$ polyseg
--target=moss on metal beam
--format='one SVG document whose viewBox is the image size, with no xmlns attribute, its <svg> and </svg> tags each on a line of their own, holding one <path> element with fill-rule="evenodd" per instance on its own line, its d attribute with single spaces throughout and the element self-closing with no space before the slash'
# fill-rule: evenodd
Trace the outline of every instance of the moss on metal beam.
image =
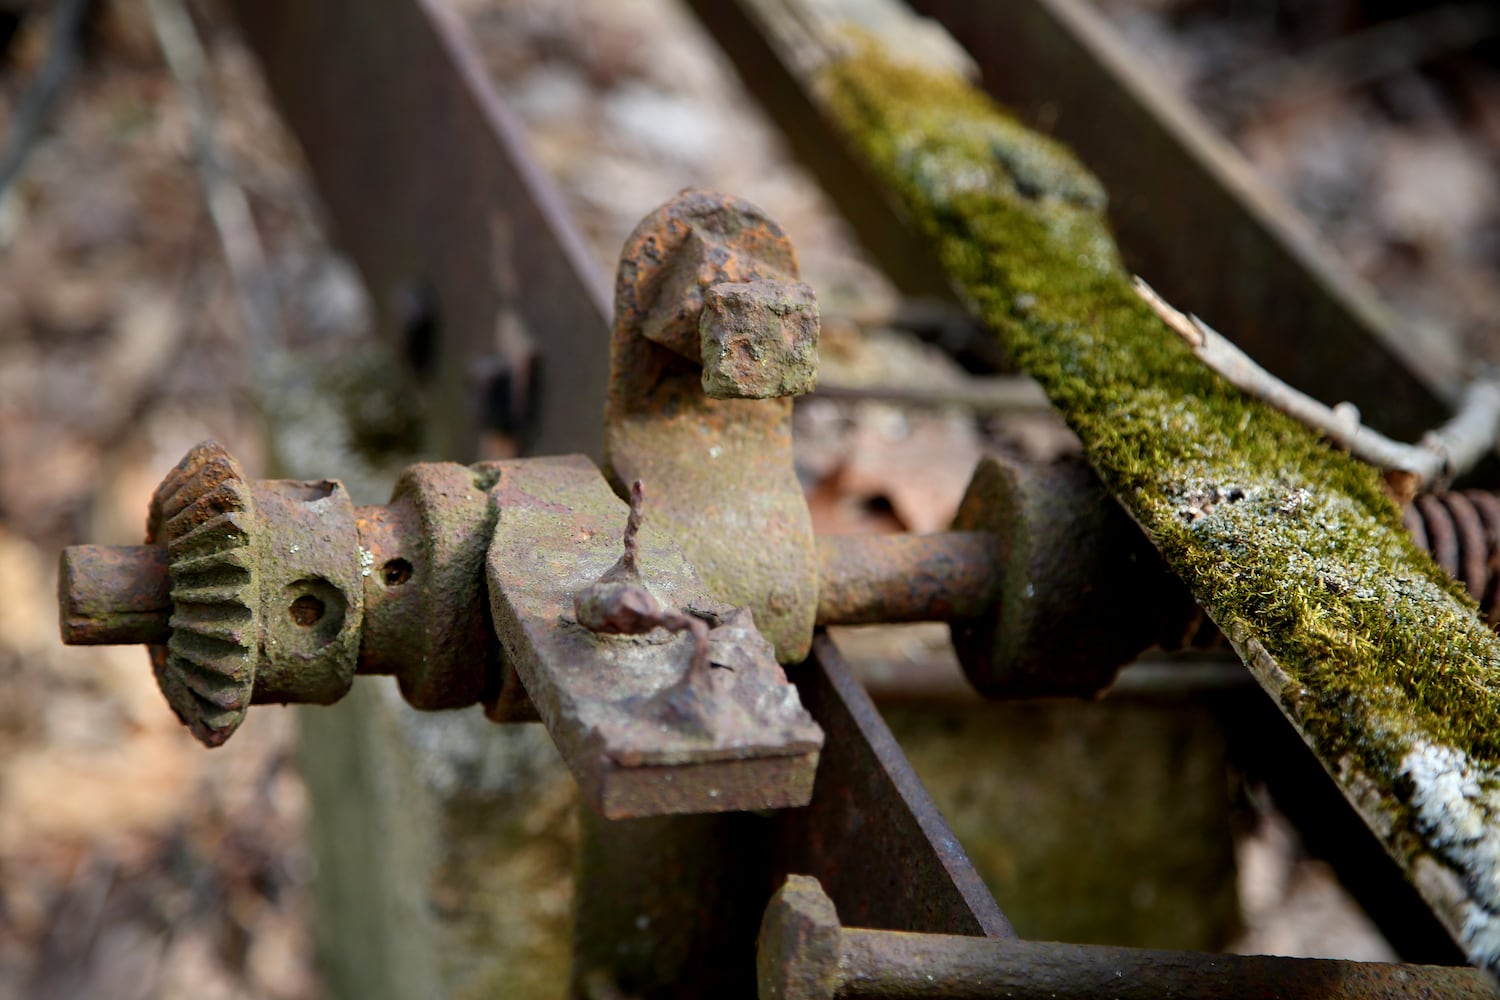
<svg viewBox="0 0 1500 1000">
<path fill-rule="evenodd" d="M 1500 645 L 1460 587 L 1410 541 L 1374 470 L 1330 448 L 1300 424 L 1246 396 L 1203 366 L 1134 293 L 1104 218 L 1103 189 L 1066 149 L 1020 126 L 961 78 L 899 64 L 872 44 L 824 66 L 819 83 L 826 107 L 932 244 L 950 276 L 1021 366 L 1035 377 L 1084 442 L 1091 463 L 1184 580 L 1477 963 L 1500 966 Z M 1297 337 L 1296 316 L 1287 316 L 1287 337 Z"/>
</svg>

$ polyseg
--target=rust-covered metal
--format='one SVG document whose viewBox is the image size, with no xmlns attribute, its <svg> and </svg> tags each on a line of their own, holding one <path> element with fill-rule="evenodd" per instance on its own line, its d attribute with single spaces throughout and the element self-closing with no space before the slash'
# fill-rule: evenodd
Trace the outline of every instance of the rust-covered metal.
<svg viewBox="0 0 1500 1000">
<path fill-rule="evenodd" d="M 791 287 L 799 281 L 796 253 L 783 230 L 754 205 L 732 196 L 689 190 L 647 216 L 626 241 L 617 275 L 610 383 L 605 416 L 606 471 L 620 496 L 633 480 L 662 485 L 652 513 L 676 540 L 713 593 L 729 603 L 749 607 L 783 663 L 799 662 L 809 649 L 816 609 L 818 581 L 811 520 L 791 458 L 791 398 L 712 398 L 704 392 L 703 330 L 714 331 L 725 315 L 704 307 L 705 299 L 722 303 L 734 298 L 725 284 L 768 282 Z M 787 346 L 757 377 L 758 383 L 796 388 L 807 384 L 805 355 Z M 807 304 L 791 311 L 797 340 L 805 342 L 814 313 Z"/>
<path fill-rule="evenodd" d="M 1286 1000 L 1391 1000 L 1423 997 L 1471 1000 L 1500 997 L 1500 989 L 1486 972 L 1470 968 L 1180 952 L 841 927 L 838 910 L 814 877 L 791 875 L 767 907 L 758 942 L 757 971 L 761 1000 L 833 1000 L 837 998 L 1017 998 L 1021 1000 L 1159 1000 L 1163 997 L 1225 998 L 1276 997 Z"/>
<path fill-rule="evenodd" d="M 1500 626 L 1500 496 L 1488 491 L 1465 490 L 1419 496 L 1404 513 L 1403 522 L 1418 544 L 1427 549 L 1442 568 L 1463 583 L 1491 627 Z"/>
<path fill-rule="evenodd" d="M 151 660 L 158 685 L 172 709 L 200 741 L 210 746 L 222 744 L 238 727 L 250 705 L 260 647 L 261 594 L 256 568 L 257 554 L 251 546 L 255 515 L 251 488 L 234 458 L 214 442 L 203 442 L 191 450 L 166 477 L 152 496 L 145 540 L 167 549 L 173 611 L 167 643 L 151 646 Z"/>
<path fill-rule="evenodd" d="M 171 606 L 169 562 L 165 545 L 114 546 L 104 545 L 77 545 L 64 548 L 60 558 L 58 591 L 62 642 L 72 645 L 165 644 L 169 638 Z"/>
<path fill-rule="evenodd" d="M 878 534 L 818 536 L 817 541 L 819 580 L 817 620 L 819 625 L 847 625 L 881 623 L 966 620 L 988 615 L 1000 595 L 998 535 L 987 531 L 956 531 L 928 534 Z"/>
<path fill-rule="evenodd" d="M 653 628 L 641 634 L 596 632 L 580 623 L 574 597 L 592 588 L 617 562 L 629 512 L 589 460 L 576 456 L 485 465 L 497 478 L 489 494 L 497 512 L 494 536 L 487 558 L 491 614 L 496 634 L 586 797 L 605 818 L 787 807 L 807 802 L 824 735 L 803 708 L 748 611 L 717 601 L 675 543 L 670 526 L 650 518 L 639 526 L 637 572 L 653 603 L 698 618 L 708 626 L 708 670 L 693 670 L 697 644 L 692 633 Z"/>
<path fill-rule="evenodd" d="M 699 326 L 703 392 L 716 399 L 764 399 L 799 396 L 810 392 L 816 386 L 820 319 L 814 291 L 806 282 L 756 279 L 748 281 L 723 282 L 709 286 L 703 293 L 703 313 Z"/>
<path fill-rule="evenodd" d="M 354 676 L 364 610 L 352 502 L 337 482 L 249 481 L 230 454 L 212 441 L 193 448 L 169 474 L 152 497 L 146 542 L 166 548 L 172 617 L 166 641 L 151 646 L 152 663 L 159 685 L 172 708 L 200 741 L 214 747 L 232 735 L 252 703 L 281 702 L 329 703 L 343 696 Z M 147 574 L 144 589 L 152 587 L 157 582 Z"/>
<path fill-rule="evenodd" d="M 954 522 L 957 530 L 991 532 L 998 538 L 999 566 L 996 604 L 980 615 L 952 624 L 953 641 L 967 675 L 977 689 L 990 696 L 1093 695 L 1111 683 L 1117 669 L 1157 642 L 1175 609 L 1194 607 L 1181 583 L 1167 571 L 1155 551 L 1081 460 L 1070 459 L 1048 465 L 1034 465 L 994 454 L 980 461 Z"/>
<path fill-rule="evenodd" d="M 460 707 L 493 696 L 503 686 L 499 647 L 488 624 L 483 569 L 493 515 L 483 474 L 451 463 L 420 464 L 405 471 L 389 505 L 355 509 L 340 482 L 249 480 L 222 446 L 204 441 L 168 474 L 153 499 L 146 546 L 68 548 L 62 555 L 59 590 L 65 642 L 151 643 L 154 668 L 167 701 L 202 742 L 218 746 L 231 735 L 252 703 L 331 703 L 344 695 L 356 673 L 394 673 L 408 702 L 425 709 Z M 516 696 L 511 718 L 533 718 L 523 697 Z"/>
<path fill-rule="evenodd" d="M 812 874 L 829 884 L 842 912 L 859 914 L 867 925 L 937 933 L 1013 936 L 1011 928 L 923 787 L 888 728 L 830 639 L 818 637 L 807 661 L 792 671 L 801 699 L 826 735 L 811 803 L 775 813 L 736 813 L 607 821 L 588 811 L 583 816 L 575 911 L 575 982 L 607 980 L 628 995 L 644 999 L 700 997 L 735 1000 L 755 996 L 755 929 L 769 899 L 789 873 Z"/>
<path fill-rule="evenodd" d="M 806 809 L 786 811 L 777 818 L 777 872 L 811 874 L 820 879 L 842 914 L 866 927 L 1011 938 L 1016 934 L 966 855 L 864 688 L 853 676 L 833 641 L 823 634 L 814 640 L 811 659 L 796 675 L 803 702 L 824 729 L 826 740 L 812 800 Z"/>
<path fill-rule="evenodd" d="M 691 633 L 693 649 L 686 678 L 688 685 L 705 697 L 712 697 L 709 655 L 709 628 L 706 619 L 686 610 L 661 606 L 641 576 L 639 561 L 639 530 L 644 517 L 644 485 L 638 480 L 631 487 L 628 518 L 623 537 L 623 554 L 597 581 L 574 593 L 574 609 L 577 623 L 600 635 L 648 635 L 655 629 Z"/>
<path fill-rule="evenodd" d="M 816 538 L 817 623 L 842 625 L 913 621 L 949 621 L 971 681 L 990 696 L 1092 696 L 1111 684 L 1118 669 L 1149 647 L 1212 649 L 1225 640 L 1080 462 L 1038 466 L 995 454 L 980 463 L 956 523 L 960 531 Z M 249 673 L 251 701 L 327 701 L 347 688 L 347 661 L 318 681 L 310 648 L 290 660 L 287 650 L 325 637 L 333 617 L 304 625 L 314 600 L 350 626 L 337 649 L 358 648 L 357 673 L 395 675 L 408 702 L 422 709 L 456 708 L 483 701 L 494 721 L 536 721 L 535 709 L 490 627 L 483 566 L 497 515 L 488 493 L 495 470 L 426 462 L 404 471 L 388 505 L 354 508 L 351 527 L 338 484 L 243 481 L 230 491 L 219 464 L 198 487 L 210 506 L 239 490 L 246 509 L 214 514 L 236 539 L 287 537 L 272 554 L 286 587 L 296 577 L 321 592 L 325 570 L 346 580 L 335 598 L 300 592 L 265 613 L 273 628 L 255 646 L 254 661 L 277 653 L 281 672 Z M 63 551 L 58 599 L 64 641 L 75 644 L 137 643 L 167 647 L 174 632 L 170 548 L 153 546 L 75 546 Z M 1500 497 L 1472 490 L 1419 497 L 1406 514 L 1406 527 L 1444 568 L 1464 582 L 1492 625 L 1500 620 Z M 184 589 L 184 630 L 220 628 L 234 607 L 261 609 L 266 600 L 235 589 L 237 574 L 259 572 L 263 550 L 208 529 L 185 542 L 195 559 L 180 570 L 231 584 L 230 591 Z M 188 676 L 214 705 L 244 701 L 212 687 L 199 663 Z M 696 618 L 656 607 L 654 624 L 695 631 Z M 225 649 L 201 637 L 179 640 L 194 656 L 224 655 Z M 204 445 L 184 460 L 191 468 L 211 454 L 227 459 Z M 346 591 L 360 590 L 358 620 L 350 619 Z M 350 557 L 358 561 L 359 587 L 349 585 Z M 179 490 L 185 473 L 175 470 L 164 489 Z M 231 663 L 220 675 L 247 676 Z M 302 568 L 288 576 L 287 558 Z M 193 626 L 195 614 L 214 621 Z M 211 539 L 222 551 L 202 550 Z"/>
<path fill-rule="evenodd" d="M 396 483 L 389 506 L 358 509 L 360 561 L 366 599 L 366 633 L 360 656 L 360 672 L 396 675 L 403 697 L 418 709 L 431 710 L 465 707 L 492 694 L 500 683 L 499 645 L 487 620 L 487 599 L 483 568 L 495 516 L 487 491 L 492 478 L 488 473 L 453 463 L 420 463 L 405 470 Z"/>
</svg>

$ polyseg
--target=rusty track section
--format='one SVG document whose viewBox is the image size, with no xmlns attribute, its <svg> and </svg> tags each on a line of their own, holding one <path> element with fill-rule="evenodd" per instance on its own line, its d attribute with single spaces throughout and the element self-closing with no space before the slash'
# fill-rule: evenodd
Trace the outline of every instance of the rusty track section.
<svg viewBox="0 0 1500 1000">
<path fill-rule="evenodd" d="M 1256 956 L 1224 955 L 1026 941 L 1000 941 L 968 936 L 913 933 L 842 926 L 839 912 L 814 878 L 792 875 L 773 899 L 762 924 L 757 959 L 761 996 L 795 1000 L 833 1000 L 839 998 L 1037 998 L 1110 996 L 1116 1000 L 1156 1000 L 1165 996 L 1217 1000 L 1241 997 L 1276 997 L 1282 1000 L 1394 1000 L 1412 997 L 1443 997 L 1452 1000 L 1476 1000 L 1500 996 L 1493 979 L 1475 969 Z"/>
<path fill-rule="evenodd" d="M 472 366 L 475 358 L 496 358 L 521 376 L 533 372 L 534 432 L 523 439 L 529 451 L 600 453 L 602 440 L 597 410 L 576 402 L 605 398 L 609 286 L 561 206 L 560 197 L 525 149 L 519 123 L 495 92 L 465 31 L 441 0 L 336 0 L 305 4 L 287 0 L 238 0 L 232 6 L 261 61 L 281 112 L 301 143 L 342 245 L 356 260 L 380 315 L 381 326 L 393 337 L 442 338 L 442 344 L 414 343 L 411 353 L 441 362 L 427 377 L 432 400 L 460 411 L 428 422 L 447 434 L 428 443 L 433 453 L 462 460 L 474 457 L 480 392 Z M 525 327 L 525 343 L 496 335 L 509 316 Z M 548 391 L 552 377 L 565 381 L 566 391 Z"/>
</svg>

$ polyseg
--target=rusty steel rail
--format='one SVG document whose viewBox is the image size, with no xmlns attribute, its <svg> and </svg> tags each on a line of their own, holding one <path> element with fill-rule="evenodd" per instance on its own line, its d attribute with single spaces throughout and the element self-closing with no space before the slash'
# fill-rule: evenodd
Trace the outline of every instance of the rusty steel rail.
<svg viewBox="0 0 1500 1000">
<path fill-rule="evenodd" d="M 791 873 L 811 873 L 825 884 L 840 908 L 869 927 L 1011 939 L 1016 935 L 916 774 L 880 714 L 830 639 L 820 635 L 794 677 L 802 701 L 827 736 L 809 806 L 766 816 L 742 813 L 605 822 L 585 812 L 577 891 L 575 985 L 602 972 L 630 996 L 741 997 L 754 994 L 756 924 L 775 888 Z"/>
<path fill-rule="evenodd" d="M 1025 1000 L 1158 1000 L 1163 997 L 1191 997 L 1212 1000 L 1247 997 L 1276 997 L 1282 1000 L 1395 1000 L 1416 997 L 1474 1000 L 1500 998 L 1500 988 L 1486 972 L 1465 968 L 1167 951 L 908 932 L 842 926 L 839 910 L 814 877 L 791 875 L 767 907 L 759 938 L 757 966 L 761 1000 L 826 1000 L 860 998 L 970 1000 L 1003 996 Z"/>
</svg>

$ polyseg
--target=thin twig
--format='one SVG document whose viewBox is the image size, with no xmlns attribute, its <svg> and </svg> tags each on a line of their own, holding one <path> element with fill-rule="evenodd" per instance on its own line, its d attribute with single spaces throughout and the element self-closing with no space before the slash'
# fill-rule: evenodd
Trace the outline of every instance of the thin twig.
<svg viewBox="0 0 1500 1000">
<path fill-rule="evenodd" d="M 0 157 L 0 199 L 4 196 L 22 172 L 27 158 L 65 87 L 67 79 L 76 65 L 83 22 L 91 5 L 91 0 L 62 0 L 54 9 L 46 56 L 31 85 L 19 102 Z"/>
<path fill-rule="evenodd" d="M 265 364 L 282 328 L 281 313 L 265 254 L 246 195 L 224 164 L 214 126 L 218 116 L 209 94 L 206 54 L 188 12 L 179 0 L 148 0 L 147 5 L 154 33 L 187 109 L 195 144 L 195 163 L 212 221 L 217 232 L 244 317 L 251 356 L 257 366 Z"/>
<path fill-rule="evenodd" d="M 1198 317 L 1186 314 L 1167 303 L 1143 279 L 1135 278 L 1135 289 L 1159 317 L 1191 347 L 1196 357 L 1236 387 L 1282 411 L 1324 435 L 1360 459 L 1387 471 L 1406 473 L 1416 478 L 1416 489 L 1426 489 L 1467 472 L 1495 446 L 1500 433 L 1500 384 L 1491 379 L 1478 379 L 1466 388 L 1457 413 L 1445 425 L 1427 434 L 1415 445 L 1396 442 L 1360 423 L 1358 409 L 1346 402 L 1331 408 L 1281 381 Z"/>
</svg>

